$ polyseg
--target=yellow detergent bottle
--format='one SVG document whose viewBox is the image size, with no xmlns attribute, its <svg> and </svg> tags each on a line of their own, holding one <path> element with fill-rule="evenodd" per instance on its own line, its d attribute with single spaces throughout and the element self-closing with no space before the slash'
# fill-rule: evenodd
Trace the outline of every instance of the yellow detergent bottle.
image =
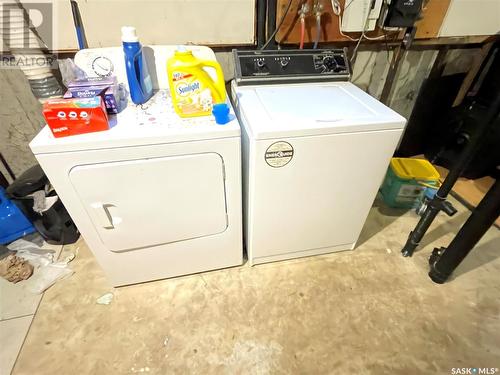
<svg viewBox="0 0 500 375">
<path fill-rule="evenodd" d="M 170 90 L 175 111 L 182 117 L 190 117 L 212 115 L 212 108 L 214 104 L 224 103 L 226 99 L 225 81 L 221 67 L 216 61 L 199 59 L 181 45 L 171 58 L 167 62 L 167 71 Z M 205 69 L 206 66 L 215 69 L 217 80 L 214 81 Z"/>
</svg>

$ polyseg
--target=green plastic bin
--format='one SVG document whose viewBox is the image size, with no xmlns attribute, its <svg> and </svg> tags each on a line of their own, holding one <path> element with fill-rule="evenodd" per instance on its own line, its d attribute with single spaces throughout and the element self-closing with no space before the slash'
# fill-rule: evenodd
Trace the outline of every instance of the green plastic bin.
<svg viewBox="0 0 500 375">
<path fill-rule="evenodd" d="M 396 208 L 413 208 L 420 200 L 426 187 L 438 187 L 440 175 L 431 163 L 424 159 L 402 158 L 392 158 L 384 181 L 380 190 L 382 194 L 384 201 L 388 206 Z"/>
</svg>

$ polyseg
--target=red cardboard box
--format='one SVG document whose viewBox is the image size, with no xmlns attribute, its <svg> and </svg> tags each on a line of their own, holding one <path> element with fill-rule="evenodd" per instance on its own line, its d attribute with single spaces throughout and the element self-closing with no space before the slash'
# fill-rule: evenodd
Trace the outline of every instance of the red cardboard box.
<svg viewBox="0 0 500 375">
<path fill-rule="evenodd" d="M 92 132 L 104 131 L 109 129 L 108 118 L 104 102 L 100 96 L 88 98 L 52 99 L 44 103 L 43 108 L 43 113 L 48 125 L 52 131 L 54 137 L 62 137 Z"/>
</svg>

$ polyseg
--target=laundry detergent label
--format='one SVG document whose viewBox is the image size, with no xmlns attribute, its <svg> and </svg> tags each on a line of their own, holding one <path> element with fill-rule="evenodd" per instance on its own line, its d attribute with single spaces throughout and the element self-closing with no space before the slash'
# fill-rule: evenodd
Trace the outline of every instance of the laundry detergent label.
<svg viewBox="0 0 500 375">
<path fill-rule="evenodd" d="M 283 141 L 279 141 L 274 143 L 267 148 L 265 155 L 265 160 L 268 165 L 275 168 L 282 167 L 288 164 L 292 159 L 294 154 L 294 150 L 292 146 L 287 142 Z"/>
<path fill-rule="evenodd" d="M 213 97 L 210 89 L 206 87 L 192 74 L 180 72 L 173 72 L 173 85 L 175 92 L 176 100 L 178 109 L 184 114 L 188 115 L 191 114 L 197 114 L 202 113 L 211 114 L 213 103 Z"/>
</svg>

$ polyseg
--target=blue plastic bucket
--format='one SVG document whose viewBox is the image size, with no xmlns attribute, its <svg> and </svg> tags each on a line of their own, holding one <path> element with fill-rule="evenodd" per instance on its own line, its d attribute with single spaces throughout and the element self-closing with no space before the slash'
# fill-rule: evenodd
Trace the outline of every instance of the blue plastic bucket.
<svg viewBox="0 0 500 375">
<path fill-rule="evenodd" d="M 35 229 L 19 208 L 11 201 L 6 197 L 4 188 L 0 187 L 0 244 L 6 244 L 26 235 L 35 232 Z"/>
</svg>

